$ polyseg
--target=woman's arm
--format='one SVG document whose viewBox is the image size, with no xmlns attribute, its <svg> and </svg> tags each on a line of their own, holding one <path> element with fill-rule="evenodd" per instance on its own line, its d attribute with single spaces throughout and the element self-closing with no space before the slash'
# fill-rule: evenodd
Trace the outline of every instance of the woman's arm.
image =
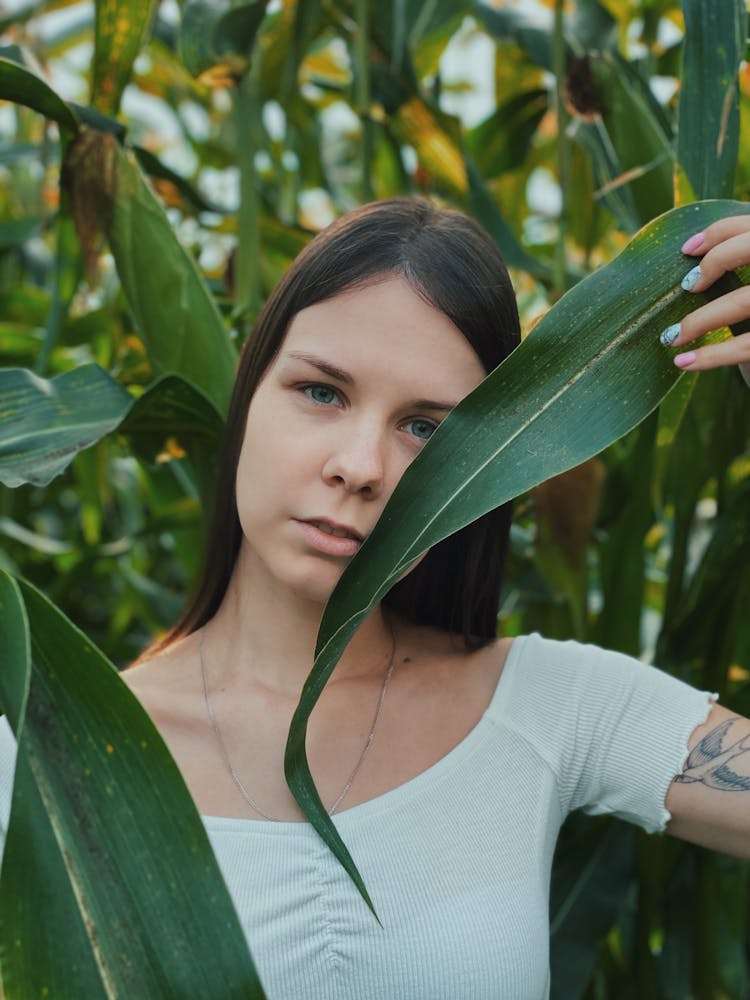
<svg viewBox="0 0 750 1000">
<path fill-rule="evenodd" d="M 665 805 L 673 816 L 666 829 L 673 836 L 745 859 L 750 859 L 750 721 L 716 704 L 706 722 L 695 730 L 689 741 L 689 755 L 682 773 L 670 784 Z M 681 248 L 687 257 L 695 258 L 682 283 L 685 291 L 698 292 L 706 290 L 723 274 L 750 263 L 750 216 L 724 218 L 689 238 Z M 699 308 L 662 334 L 662 343 L 673 348 L 683 348 L 708 331 L 732 324 L 746 324 L 750 330 L 750 285 L 723 295 Z M 746 382 L 750 385 L 750 332 L 745 332 L 719 343 L 678 352 L 673 360 L 678 367 L 694 372 L 738 364 Z"/>
<path fill-rule="evenodd" d="M 714 705 L 706 722 L 694 731 L 689 741 L 689 754 L 681 774 L 674 779 L 667 792 L 666 805 L 672 817 L 666 828 L 670 835 L 750 861 L 750 719 L 744 718 L 719 705 Z"/>
</svg>

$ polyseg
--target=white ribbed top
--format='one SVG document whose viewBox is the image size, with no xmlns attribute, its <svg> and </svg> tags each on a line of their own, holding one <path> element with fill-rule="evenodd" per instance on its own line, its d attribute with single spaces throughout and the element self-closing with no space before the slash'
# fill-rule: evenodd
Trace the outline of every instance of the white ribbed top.
<svg viewBox="0 0 750 1000">
<path fill-rule="evenodd" d="M 671 780 L 682 768 L 691 731 L 706 719 L 713 697 L 630 657 L 571 642 L 555 642 L 533 635 L 514 640 L 494 697 L 480 722 L 462 742 L 427 771 L 387 793 L 333 817 L 362 874 L 383 925 L 377 924 L 345 873 L 308 824 L 204 817 L 205 825 L 247 935 L 254 958 L 270 1000 L 542 1000 L 549 995 L 548 915 L 551 862 L 560 825 L 569 811 L 580 807 L 591 813 L 614 813 L 651 831 L 662 830 L 669 817 L 663 802 Z M 7 736 L 0 741 L 0 774 L 7 789 L 8 764 L 1 759 Z"/>
</svg>

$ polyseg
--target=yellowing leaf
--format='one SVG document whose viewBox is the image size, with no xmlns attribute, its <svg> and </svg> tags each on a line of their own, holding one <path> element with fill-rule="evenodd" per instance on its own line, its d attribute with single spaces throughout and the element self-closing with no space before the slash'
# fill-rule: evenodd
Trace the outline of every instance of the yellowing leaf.
<svg viewBox="0 0 750 1000">
<path fill-rule="evenodd" d="M 300 84 L 307 83 L 316 83 L 323 82 L 330 85 L 344 87 L 349 84 L 351 76 L 349 69 L 345 66 L 329 47 L 307 55 L 300 64 L 299 79 Z"/>
<path fill-rule="evenodd" d="M 399 108 L 394 127 L 402 141 L 413 146 L 417 152 L 422 167 L 427 173 L 441 182 L 462 192 L 468 191 L 468 180 L 464 159 L 460 150 L 439 124 L 434 114 L 421 99 L 415 97 Z"/>
<path fill-rule="evenodd" d="M 117 114 L 124 89 L 130 78 L 134 61 L 148 33 L 153 13 L 154 0 L 97 0 L 95 7 L 95 48 L 92 69 L 92 86 L 91 103 L 97 110 L 109 115 Z"/>
</svg>

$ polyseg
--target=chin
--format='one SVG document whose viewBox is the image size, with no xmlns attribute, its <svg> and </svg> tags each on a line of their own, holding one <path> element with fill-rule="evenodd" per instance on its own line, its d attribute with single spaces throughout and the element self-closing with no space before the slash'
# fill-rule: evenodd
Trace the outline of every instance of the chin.
<svg viewBox="0 0 750 1000">
<path fill-rule="evenodd" d="M 324 606 L 330 597 L 343 572 L 343 567 L 330 565 L 321 567 L 314 567 L 312 571 L 303 574 L 295 575 L 281 582 L 298 598 Z"/>
</svg>

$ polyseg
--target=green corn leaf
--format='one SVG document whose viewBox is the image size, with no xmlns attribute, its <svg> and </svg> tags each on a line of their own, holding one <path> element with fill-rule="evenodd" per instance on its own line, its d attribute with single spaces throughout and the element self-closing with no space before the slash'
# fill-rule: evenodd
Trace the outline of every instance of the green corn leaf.
<svg viewBox="0 0 750 1000">
<path fill-rule="evenodd" d="M 56 221 L 56 262 L 51 306 L 45 321 L 45 335 L 36 362 L 35 369 L 40 376 L 45 373 L 50 355 L 56 345 L 62 328 L 69 313 L 72 301 L 82 276 L 83 264 L 73 218 L 63 196 Z"/>
<path fill-rule="evenodd" d="M 223 427 L 222 417 L 213 405 L 200 390 L 180 376 L 166 375 L 154 382 L 135 403 L 118 430 L 129 438 L 133 452 L 142 462 L 150 463 L 167 458 L 187 457 L 189 474 L 201 497 L 203 510 L 210 511 L 215 481 L 216 463 Z"/>
<path fill-rule="evenodd" d="M 615 50 L 589 58 L 589 86 L 594 91 L 601 113 L 594 122 L 575 122 L 575 132 L 592 156 L 592 161 L 603 201 L 623 224 L 628 215 L 634 215 L 629 233 L 673 205 L 673 158 L 671 126 L 663 110 L 652 94 L 647 80 L 633 63 L 628 62 Z"/>
<path fill-rule="evenodd" d="M 722 620 L 721 611 L 730 602 L 742 576 L 747 573 L 748 557 L 750 550 L 750 481 L 745 481 L 727 506 L 685 594 L 675 621 L 671 647 L 674 657 L 687 659 L 700 655 L 703 649 L 711 642 L 717 619 Z M 741 628 L 747 628 L 743 620 Z"/>
<path fill-rule="evenodd" d="M 0 894 L 0 912 L 6 945 L 3 957 L 3 984 L 8 996 L 46 995 L 31 989 L 31 983 L 46 985 L 49 996 L 162 998 L 168 996 L 247 999 L 264 997 L 238 918 L 218 869 L 205 829 L 175 764 L 147 714 L 100 651 L 34 587 L 0 572 L 0 646 L 4 651 L 0 696 L 21 742 Z M 50 899 L 57 924 L 49 925 Z"/>
<path fill-rule="evenodd" d="M 540 280 L 550 279 L 551 271 L 546 263 L 530 253 L 520 243 L 511 226 L 504 218 L 488 187 L 470 157 L 466 156 L 465 162 L 469 186 L 468 203 L 472 213 L 495 241 L 501 252 L 507 266 L 524 270 Z M 571 283 L 575 283 L 576 277 L 570 276 Z"/>
<path fill-rule="evenodd" d="M 130 78 L 133 64 L 148 33 L 155 5 L 154 0 L 95 0 L 95 40 L 91 86 L 91 105 L 107 115 L 117 115 L 124 89 Z"/>
<path fill-rule="evenodd" d="M 552 13 L 541 9 L 536 12 L 539 16 L 535 17 L 517 7 L 505 5 L 498 7 L 482 0 L 478 0 L 474 6 L 474 15 L 491 35 L 501 40 L 513 40 L 538 65 L 550 71 L 553 67 L 552 46 Z"/>
<path fill-rule="evenodd" d="M 266 0 L 254 0 L 248 3 L 238 4 L 225 0 L 189 0 L 184 4 L 179 46 L 181 58 L 188 72 L 197 77 L 205 74 L 239 81 L 249 67 L 250 55 L 258 30 L 265 14 Z"/>
<path fill-rule="evenodd" d="M 76 547 L 72 541 L 66 542 L 49 536 L 32 531 L 10 518 L 0 515 L 0 535 L 10 538 L 46 556 L 52 556 L 75 553 Z"/>
<path fill-rule="evenodd" d="M 0 252 L 12 248 L 19 247 L 29 239 L 39 229 L 41 221 L 37 216 L 32 216 L 15 219 L 0 221 Z"/>
<path fill-rule="evenodd" d="M 39 75 L 17 61 L 0 56 L 0 99 L 12 101 L 28 107 L 55 121 L 64 129 L 74 134 L 78 128 L 78 120 L 73 110 Z"/>
<path fill-rule="evenodd" d="M 620 467 L 624 480 L 630 484 L 628 500 L 600 549 L 600 567 L 602 582 L 603 605 L 596 621 L 591 638 L 594 642 L 636 657 L 640 651 L 641 612 L 645 582 L 645 562 L 644 541 L 646 533 L 653 523 L 651 484 L 657 414 L 653 412 L 629 439 L 629 452 Z"/>
<path fill-rule="evenodd" d="M 596 963 L 602 933 L 613 924 L 622 906 L 622 901 L 634 875 L 634 848 L 636 831 L 632 827 L 617 821 L 594 822 L 582 816 L 569 817 L 561 834 L 553 872 L 550 899 L 550 932 L 551 1000 L 565 1000 L 583 995 Z"/>
<path fill-rule="evenodd" d="M 89 105 L 81 105 L 70 101 L 70 106 L 81 125 L 85 125 L 92 129 L 113 135 L 120 141 L 124 141 L 127 131 L 126 125 L 111 116 L 104 113 Z"/>
<path fill-rule="evenodd" d="M 615 19 L 600 0 L 577 0 L 569 17 L 568 28 L 572 36 L 584 51 L 612 49 L 616 49 L 618 41 L 617 34 L 617 23 Z"/>
<path fill-rule="evenodd" d="M 213 449 L 217 448 L 223 427 L 223 422 L 217 410 L 203 394 L 186 380 L 178 376 L 168 375 L 156 380 L 137 400 L 119 428 L 121 432 L 130 437 L 136 453 L 144 461 L 152 462 L 164 448 L 166 435 L 174 439 L 178 446 L 190 440 L 200 439 Z"/>
<path fill-rule="evenodd" d="M 77 452 L 93 444 L 116 427 L 133 404 L 132 396 L 97 365 L 90 364 L 65 373 L 50 380 L 43 379 L 24 369 L 0 369 L 0 481 L 12 488 L 28 482 L 43 487 L 65 469 Z"/>
<path fill-rule="evenodd" d="M 211 212 L 217 214 L 224 214 L 225 210 L 207 199 L 197 188 L 183 177 L 168 167 L 151 152 L 142 147 L 131 146 L 141 168 L 149 177 L 169 182 L 193 209 L 199 212 Z"/>
<path fill-rule="evenodd" d="M 202 392 L 182 377 L 174 375 L 160 377 L 137 400 L 97 365 L 89 364 L 46 381 L 26 369 L 0 369 L 0 481 L 11 488 L 28 482 L 43 487 L 68 466 L 76 454 L 115 430 L 130 436 L 136 454 L 143 461 L 152 463 L 163 450 L 190 454 L 207 483 L 223 425 L 219 412 Z"/>
<path fill-rule="evenodd" d="M 534 88 L 515 95 L 499 106 L 495 112 L 485 119 L 468 134 L 467 142 L 477 168 L 483 177 L 495 177 L 504 172 L 520 168 L 527 157 L 540 123 L 549 110 L 549 95 L 546 89 Z"/>
<path fill-rule="evenodd" d="M 491 35 L 502 41 L 514 41 L 536 65 L 554 72 L 553 47 L 554 17 L 551 4 L 539 5 L 533 11 L 523 4 L 499 4 L 486 0 L 475 0 L 472 13 Z M 617 44 L 616 22 L 605 6 L 596 0 L 577 0 L 573 8 L 564 18 L 564 32 L 566 52 L 569 57 L 580 56 L 589 51 L 615 51 Z"/>
<path fill-rule="evenodd" d="M 0 701 L 2 709 L 21 744 L 17 757 L 12 809 L 14 819 L 7 832 L 0 883 L 0 918 L 4 931 L 0 944 L 1 992 L 9 998 L 24 996 L 84 996 L 104 1000 L 105 995 L 70 885 L 67 880 L 47 812 L 32 777 L 24 731 L 31 675 L 31 646 L 26 608 L 17 583 L 0 570 L 0 633 L 3 651 L 3 668 L 0 680 Z M 43 898 L 45 903 L 38 913 L 32 900 Z M 33 942 L 33 947 L 22 947 L 24 942 Z M 9 947 L 12 932 L 13 947 Z"/>
<path fill-rule="evenodd" d="M 293 13 L 293 23 L 289 37 L 288 48 L 284 53 L 283 44 L 270 45 L 266 58 L 276 49 L 282 51 L 285 57 L 283 71 L 280 75 L 277 92 L 279 100 L 283 107 L 290 108 L 298 94 L 298 75 L 300 67 L 308 48 L 321 31 L 325 20 L 325 13 L 320 4 L 310 0 L 297 0 Z M 276 27 L 277 33 L 284 23 L 280 21 Z M 262 77 L 267 77 L 265 72 Z"/>
<path fill-rule="evenodd" d="M 27 703 L 30 672 L 30 645 L 27 616 L 20 592 L 15 582 L 8 576 L 0 571 L 0 619 L 3 623 L 3 646 L 4 656 L 17 665 L 17 670 L 3 670 L 4 679 L 0 692 L 0 708 L 16 733 L 20 733 Z"/>
<path fill-rule="evenodd" d="M 572 119 L 569 128 L 569 134 L 586 152 L 590 158 L 598 190 L 595 195 L 600 204 L 611 212 L 621 230 L 627 233 L 634 233 L 640 227 L 639 214 L 629 186 L 618 181 L 625 173 L 604 121 L 600 118 L 591 122 L 578 119 Z"/>
<path fill-rule="evenodd" d="M 287 781 L 300 806 L 370 903 L 355 866 L 321 802 L 311 777 L 305 753 L 306 722 L 327 680 L 356 629 L 410 564 L 431 546 L 502 503 L 595 454 L 630 430 L 652 411 L 679 377 L 670 353 L 659 344 L 658 333 L 706 300 L 680 289 L 687 264 L 679 249 L 686 236 L 726 214 L 750 213 L 746 204 L 716 201 L 675 209 L 646 226 L 614 261 L 577 284 L 543 318 L 516 351 L 451 412 L 403 476 L 377 524 L 343 574 L 325 610 L 318 637 L 315 664 L 307 680 L 289 732 L 285 763 Z"/>
<path fill-rule="evenodd" d="M 706 3 L 701 0 L 683 0 L 682 5 L 685 19 L 677 139 L 677 160 L 687 175 L 697 198 L 727 197 L 732 195 L 739 143 L 739 102 L 738 69 L 741 60 L 745 58 L 745 42 L 747 35 L 747 14 L 744 0 L 725 0 L 719 3 Z"/>
<path fill-rule="evenodd" d="M 116 151 L 116 189 L 111 220 L 107 234 L 122 285 L 155 374 L 178 373 L 199 388 L 223 415 L 228 405 L 236 362 L 236 353 L 222 319 L 192 257 L 178 241 L 162 207 L 137 165 L 133 154 L 118 147 Z"/>
<path fill-rule="evenodd" d="M 47 812 L 32 777 L 27 748 L 23 733 L 31 675 L 31 646 L 26 608 L 17 583 L 0 570 L 0 634 L 4 651 L 0 695 L 3 710 L 21 744 L 17 757 L 12 809 L 14 820 L 7 831 L 0 882 L 0 918 L 4 931 L 0 945 L 1 993 L 9 998 L 24 996 L 85 996 L 97 1000 L 106 997 L 85 933 L 84 926 L 65 872 Z M 37 913 L 32 902 L 35 896 L 44 898 L 45 904 Z M 24 941 L 34 941 L 34 947 L 22 947 Z M 12 931 L 13 947 L 8 947 Z"/>
</svg>

